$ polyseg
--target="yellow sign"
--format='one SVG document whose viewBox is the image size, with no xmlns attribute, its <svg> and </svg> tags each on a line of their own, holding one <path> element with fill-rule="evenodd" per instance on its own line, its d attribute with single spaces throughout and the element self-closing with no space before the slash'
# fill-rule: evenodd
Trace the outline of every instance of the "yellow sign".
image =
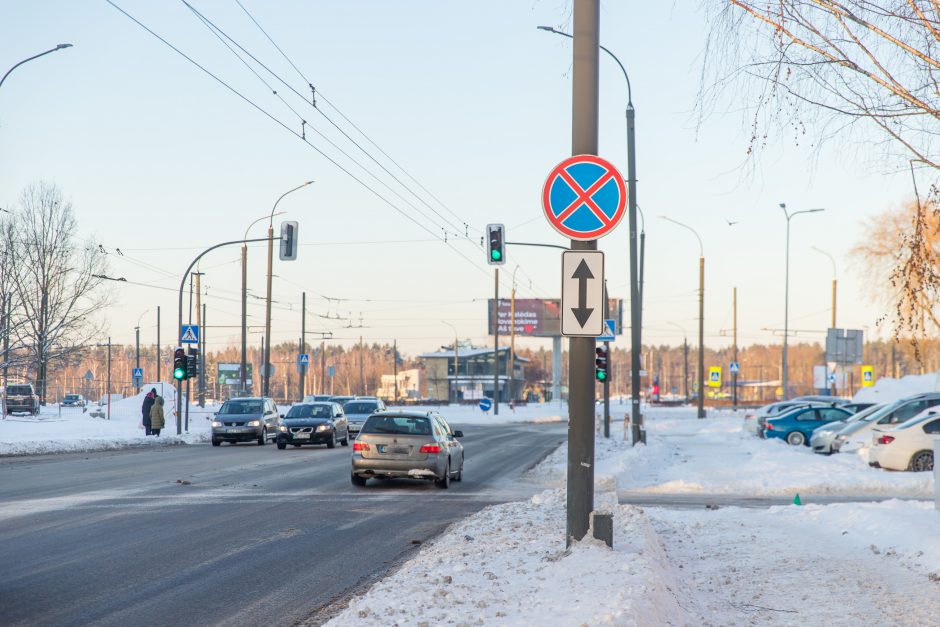
<svg viewBox="0 0 940 627">
<path fill-rule="evenodd" d="M 869 387 L 874 385 L 874 377 L 873 366 L 867 365 L 861 366 L 862 386 L 865 387 Z"/>
<path fill-rule="evenodd" d="M 722 367 L 710 367 L 709 370 L 708 387 L 721 387 L 722 381 Z"/>
</svg>

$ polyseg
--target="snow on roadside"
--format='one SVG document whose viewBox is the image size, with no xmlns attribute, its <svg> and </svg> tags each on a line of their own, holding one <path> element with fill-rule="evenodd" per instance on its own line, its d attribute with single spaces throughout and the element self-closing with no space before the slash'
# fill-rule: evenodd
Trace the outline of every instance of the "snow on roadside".
<svg viewBox="0 0 940 627">
<path fill-rule="evenodd" d="M 729 508 L 706 510 L 647 508 L 646 512 L 662 540 L 684 594 L 681 603 L 691 613 L 690 624 L 733 625 L 815 625 L 834 624 L 921 625 L 936 624 L 940 611 L 940 516 L 931 503 L 893 500 L 884 502 L 775 507 L 764 510 Z"/>
<path fill-rule="evenodd" d="M 395 572 L 373 586 L 368 592 L 352 601 L 329 625 L 484 625 L 575 625 L 584 624 L 655 625 L 685 624 L 685 615 L 678 603 L 674 576 L 659 540 L 642 510 L 631 506 L 616 505 L 608 492 L 605 506 L 614 513 L 614 551 L 592 539 L 564 549 L 565 497 L 563 490 L 549 490 L 527 501 L 491 506 L 453 526 Z"/>
<path fill-rule="evenodd" d="M 406 406 L 399 408 L 407 411 L 439 411 L 448 422 L 466 425 L 478 425 L 520 423 L 553 423 L 567 421 L 568 415 L 567 403 L 554 403 L 536 403 L 518 406 L 511 410 L 506 403 L 500 404 L 499 415 L 495 415 L 492 410 L 485 414 L 477 405 L 411 406 Z M 397 406 L 390 409 L 399 409 Z"/>
<path fill-rule="evenodd" d="M 709 412 L 709 418 L 697 420 L 694 408 L 660 409 L 646 409 L 647 445 L 634 447 L 620 437 L 596 440 L 595 475 L 598 482 L 616 482 L 618 489 L 651 493 L 673 494 L 690 493 L 745 494 L 753 496 L 784 496 L 820 494 L 865 494 L 895 496 L 932 496 L 934 482 L 932 473 L 891 472 L 872 468 L 858 455 L 844 454 L 824 456 L 813 453 L 808 447 L 793 447 L 780 440 L 763 440 L 743 430 L 741 417 L 731 412 Z M 532 472 L 554 485 L 562 485 L 565 479 L 566 447 L 562 446 Z"/>
</svg>

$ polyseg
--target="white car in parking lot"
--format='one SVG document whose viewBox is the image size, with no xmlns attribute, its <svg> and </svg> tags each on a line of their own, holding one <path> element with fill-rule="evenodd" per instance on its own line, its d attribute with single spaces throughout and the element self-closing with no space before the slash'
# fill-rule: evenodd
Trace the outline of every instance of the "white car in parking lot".
<svg viewBox="0 0 940 627">
<path fill-rule="evenodd" d="M 872 433 L 872 444 L 869 454 L 869 462 L 871 466 L 895 470 L 908 470 L 920 472 L 933 470 L 934 460 L 934 442 L 940 435 L 940 408 L 931 408 L 901 424 L 885 430 L 875 428 Z"/>
</svg>

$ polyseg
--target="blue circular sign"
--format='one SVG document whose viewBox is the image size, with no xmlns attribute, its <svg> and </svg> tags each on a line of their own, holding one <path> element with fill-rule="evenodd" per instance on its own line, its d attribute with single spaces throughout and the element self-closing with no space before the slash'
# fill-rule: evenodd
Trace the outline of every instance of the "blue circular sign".
<svg viewBox="0 0 940 627">
<path fill-rule="evenodd" d="M 627 201 L 627 189 L 622 177 L 613 165 L 603 158 L 593 155 L 576 155 L 563 161 L 552 170 L 543 186 L 542 197 L 543 210 L 551 225 L 564 236 L 578 240 L 593 240 L 610 232 L 624 218 Z"/>
<path fill-rule="evenodd" d="M 493 404 L 491 399 L 487 398 L 484 398 L 480 400 L 479 406 L 482 411 L 487 412 L 491 409 Z"/>
</svg>

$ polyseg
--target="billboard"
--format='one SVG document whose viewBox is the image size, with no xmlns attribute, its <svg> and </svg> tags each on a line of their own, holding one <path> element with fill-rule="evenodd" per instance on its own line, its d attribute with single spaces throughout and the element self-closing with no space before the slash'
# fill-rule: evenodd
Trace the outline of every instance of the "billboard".
<svg viewBox="0 0 940 627">
<path fill-rule="evenodd" d="M 217 366 L 217 379 L 219 385 L 241 385 L 240 368 L 240 363 L 219 363 Z M 252 381 L 253 367 L 251 363 L 246 363 L 247 377 L 246 385 L 252 385 Z"/>
<path fill-rule="evenodd" d="M 560 336 L 560 299 L 517 299 L 515 301 L 515 335 L 527 337 L 553 337 Z M 493 335 L 496 331 L 496 322 L 494 318 L 494 309 L 498 320 L 498 330 L 500 335 L 510 335 L 512 319 L 512 300 L 500 298 L 498 309 L 494 307 L 494 299 L 488 299 L 488 334 Z M 622 335 L 622 299 L 609 299 L 609 318 L 617 320 L 617 332 Z"/>
</svg>

